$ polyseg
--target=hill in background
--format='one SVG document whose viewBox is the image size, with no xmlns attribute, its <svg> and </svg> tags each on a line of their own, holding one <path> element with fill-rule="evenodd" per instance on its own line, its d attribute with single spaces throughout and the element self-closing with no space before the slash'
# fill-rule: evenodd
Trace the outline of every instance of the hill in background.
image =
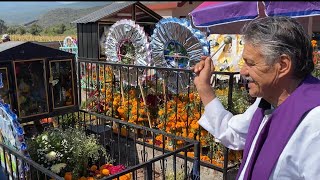
<svg viewBox="0 0 320 180">
<path fill-rule="evenodd" d="M 41 26 L 45 28 L 48 27 L 63 23 L 64 24 L 69 24 L 73 21 L 82 17 L 88 14 L 104 7 L 105 6 L 99 6 L 95 7 L 82 9 L 60 8 L 52 10 L 44 14 L 39 17 L 38 21 L 34 22 Z M 27 25 L 29 26 L 33 24 L 33 23 L 29 24 Z"/>
<path fill-rule="evenodd" d="M 71 24 L 71 22 L 100 9 L 114 2 L 115 1 L 95 2 L 40 2 L 42 1 L 36 2 L 0 2 L 0 19 L 4 20 L 4 23 L 2 23 L 1 34 L 6 33 L 13 35 L 23 35 L 21 36 L 17 36 L 17 39 L 23 39 L 22 36 L 25 35 L 56 36 L 65 35 L 70 35 L 75 36 L 77 32 L 76 24 Z M 142 2 L 143 4 L 158 3 L 150 1 L 148 2 Z M 18 9 L 20 11 L 15 11 Z"/>
<path fill-rule="evenodd" d="M 49 22 L 48 17 L 45 13 L 49 13 L 52 15 L 51 18 L 63 20 L 63 22 L 69 21 L 69 24 L 73 19 L 77 19 L 77 18 L 92 12 L 108 4 L 112 3 L 112 1 L 96 2 L 98 1 L 86 2 L 62 2 L 57 1 L 47 2 L 40 1 L 36 2 L 34 1 L 18 2 L 10 1 L 4 1 L 0 3 L 0 19 L 4 20 L 8 25 L 22 25 L 35 20 L 38 20 L 45 25 Z M 54 13 L 57 9 L 58 13 Z M 64 13 L 61 15 L 57 14 L 59 13 Z M 60 17 L 63 16 L 66 20 Z M 54 16 L 60 16 L 59 18 Z M 52 20 L 53 23 L 56 20 Z"/>
</svg>

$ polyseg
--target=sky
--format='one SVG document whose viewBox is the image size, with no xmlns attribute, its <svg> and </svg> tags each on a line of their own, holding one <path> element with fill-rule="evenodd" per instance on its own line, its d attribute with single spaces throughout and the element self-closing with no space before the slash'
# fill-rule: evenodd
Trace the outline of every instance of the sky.
<svg viewBox="0 0 320 180">
<path fill-rule="evenodd" d="M 62 4 L 69 4 L 76 3 L 76 1 L 55 1 Z"/>
</svg>

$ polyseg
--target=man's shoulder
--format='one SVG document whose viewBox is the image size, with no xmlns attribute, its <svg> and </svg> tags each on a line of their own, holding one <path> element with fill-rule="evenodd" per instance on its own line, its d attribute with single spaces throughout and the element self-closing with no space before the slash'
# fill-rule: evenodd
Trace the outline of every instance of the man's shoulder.
<svg viewBox="0 0 320 180">
<path fill-rule="evenodd" d="M 309 134 L 316 133 L 320 132 L 320 119 L 319 121 L 320 113 L 320 106 L 318 106 L 312 109 L 308 112 L 307 112 L 303 118 L 303 119 L 298 127 L 299 128 L 303 128 L 305 133 L 311 133 Z"/>
<path fill-rule="evenodd" d="M 307 113 L 305 115 L 293 134 L 292 135 L 288 143 L 288 144 L 290 147 L 294 144 L 295 147 L 298 143 L 299 145 L 300 146 L 307 146 L 311 143 L 314 136 L 318 136 L 320 132 L 320 119 L 319 121 L 320 113 L 320 106 L 318 106 L 314 108 Z"/>
</svg>

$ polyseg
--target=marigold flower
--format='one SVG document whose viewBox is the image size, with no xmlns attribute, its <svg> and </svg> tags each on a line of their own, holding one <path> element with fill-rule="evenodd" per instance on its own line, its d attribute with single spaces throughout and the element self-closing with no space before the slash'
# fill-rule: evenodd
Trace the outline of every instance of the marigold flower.
<svg viewBox="0 0 320 180">
<path fill-rule="evenodd" d="M 107 169 L 102 169 L 101 172 L 104 176 L 108 176 L 110 173 L 111 172 Z"/>
<path fill-rule="evenodd" d="M 123 175 L 119 177 L 119 180 L 131 180 L 132 179 L 131 174 L 132 173 L 128 173 L 128 174 Z M 118 180 L 118 178 L 114 178 L 113 180 Z"/>
<path fill-rule="evenodd" d="M 317 41 L 316 40 L 312 40 L 311 43 L 311 44 L 313 48 L 317 46 Z"/>
<path fill-rule="evenodd" d="M 92 165 L 90 169 L 90 171 L 94 171 L 93 172 L 97 170 L 97 166 L 96 165 Z"/>
<path fill-rule="evenodd" d="M 101 166 L 100 167 L 99 169 L 101 169 L 99 170 L 106 169 L 112 166 L 112 164 L 105 164 Z"/>
</svg>

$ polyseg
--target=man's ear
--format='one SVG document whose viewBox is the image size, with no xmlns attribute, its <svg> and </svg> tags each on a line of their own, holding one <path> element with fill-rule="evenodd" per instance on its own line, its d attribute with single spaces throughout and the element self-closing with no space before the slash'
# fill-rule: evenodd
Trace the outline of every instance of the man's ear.
<svg viewBox="0 0 320 180">
<path fill-rule="evenodd" d="M 279 63 L 279 77 L 282 77 L 288 74 L 292 71 L 293 71 L 293 66 L 291 58 L 287 55 L 286 54 L 282 54 L 280 57 L 280 59 L 278 63 Z"/>
</svg>

